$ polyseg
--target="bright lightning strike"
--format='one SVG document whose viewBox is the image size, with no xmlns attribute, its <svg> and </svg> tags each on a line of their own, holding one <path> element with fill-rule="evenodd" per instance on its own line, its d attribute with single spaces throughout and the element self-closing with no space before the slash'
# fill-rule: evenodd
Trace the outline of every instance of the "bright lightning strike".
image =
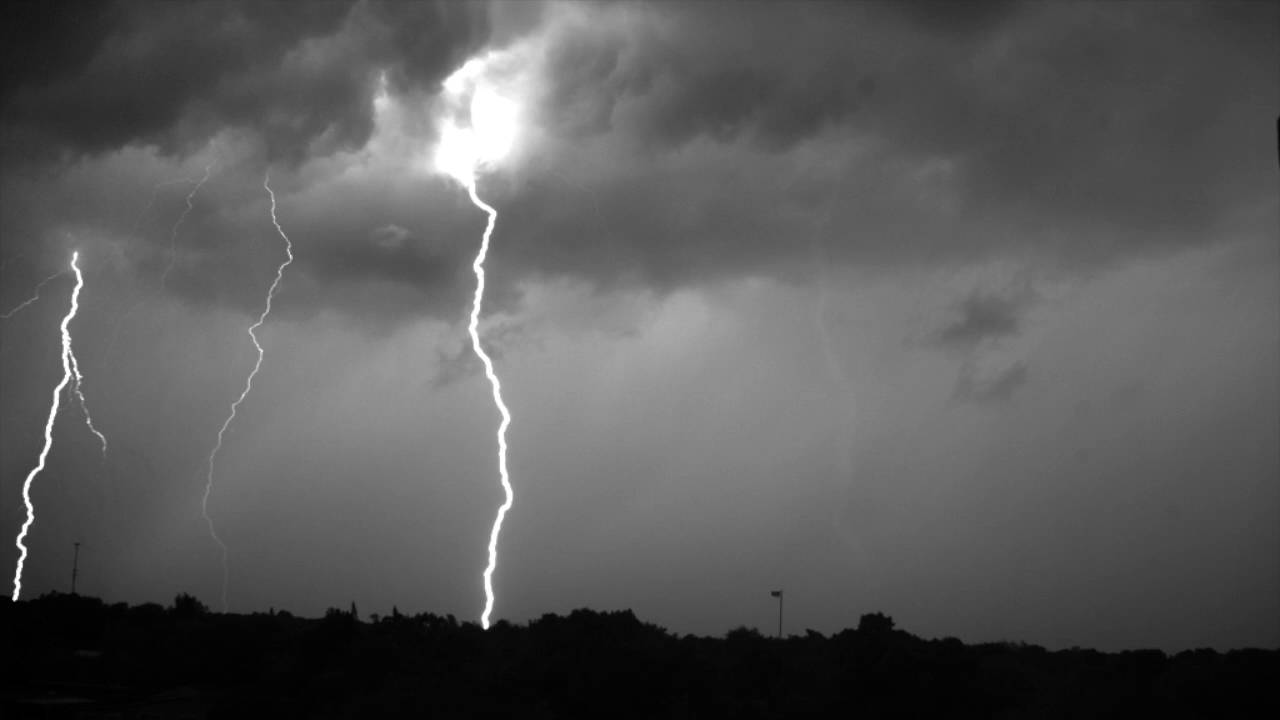
<svg viewBox="0 0 1280 720">
<path fill-rule="evenodd" d="M 505 498 L 497 513 L 490 535 L 488 546 L 488 562 L 483 575 L 486 599 L 481 619 L 482 628 L 488 629 L 490 616 L 494 603 L 492 576 L 496 569 L 498 540 L 506 514 L 512 507 L 514 496 L 508 473 L 506 432 L 511 422 L 511 415 L 501 396 L 501 386 L 491 358 L 483 349 L 479 335 L 478 326 L 485 286 L 485 274 L 484 265 L 497 216 L 496 210 L 481 200 L 476 191 L 474 179 L 467 187 L 472 203 L 488 214 L 488 218 L 480 248 L 471 266 L 477 279 L 477 284 L 468 328 L 474 351 L 484 364 L 486 376 L 491 384 L 494 401 L 502 417 L 497 433 L 499 473 Z"/>
<path fill-rule="evenodd" d="M 31 297 L 25 300 L 7 312 L 0 314 L 0 319 L 8 319 L 40 299 L 40 292 L 44 285 L 66 272 L 61 270 L 50 275 L 39 282 L 36 286 Z"/>
<path fill-rule="evenodd" d="M 273 298 L 281 281 L 285 269 L 294 259 L 291 241 L 280 226 L 276 214 L 276 198 L 269 184 L 269 171 L 264 177 L 263 186 L 270 197 L 270 212 L 273 225 L 285 243 L 286 259 L 278 266 L 275 277 L 267 293 L 264 309 L 256 322 L 248 328 L 248 333 L 257 353 L 257 359 L 247 378 L 243 391 L 231 405 L 229 414 L 219 430 L 216 443 L 209 457 L 206 485 L 201 503 L 203 515 L 211 536 L 221 549 L 223 576 L 221 595 L 222 611 L 226 613 L 229 575 L 228 548 L 218 535 L 208 509 L 208 504 L 213 487 L 216 456 L 222 447 L 225 433 L 235 418 L 239 407 L 251 390 L 253 382 L 263 363 L 264 351 L 255 332 L 265 323 L 271 311 Z"/>
<path fill-rule="evenodd" d="M 483 574 L 485 604 L 481 617 L 481 626 L 488 630 L 494 603 L 492 579 L 497 563 L 497 546 L 505 516 L 512 507 L 514 495 L 508 472 L 506 434 L 512 418 L 501 396 L 501 385 L 490 356 L 484 351 L 479 334 L 479 322 L 485 288 L 485 263 L 497 217 L 497 211 L 480 199 L 477 190 L 477 173 L 499 161 L 511 151 L 518 133 L 518 109 L 516 104 L 500 96 L 482 82 L 483 62 L 473 59 L 444 82 L 446 98 L 458 106 L 462 96 L 470 92 L 467 123 L 447 120 L 443 125 L 435 157 L 436 168 L 454 178 L 467 188 L 472 203 L 487 214 L 488 218 L 479 250 L 472 265 L 477 282 L 468 328 L 474 351 L 483 363 L 486 376 L 491 385 L 493 398 L 502 418 L 497 431 L 499 477 L 506 497 L 498 510 L 489 538 L 487 564 Z"/>
<path fill-rule="evenodd" d="M 44 470 L 53 441 L 53 430 L 63 391 L 78 374 L 73 370 L 75 362 L 71 347 L 70 323 L 79 310 L 79 295 L 84 283 L 78 264 L 78 251 L 72 254 L 70 266 L 76 277 L 76 283 L 72 291 L 69 311 L 62 321 L 60 327 L 61 332 L 63 377 L 52 392 L 51 408 L 45 425 L 45 441 L 36 466 L 30 472 L 24 481 L 22 494 L 26 510 L 26 518 L 15 541 L 19 553 L 14 579 L 14 587 L 11 599 L 15 602 L 19 599 L 22 589 L 21 581 L 25 562 L 28 552 L 24 540 L 35 519 L 35 510 L 30 493 L 34 479 Z"/>
</svg>

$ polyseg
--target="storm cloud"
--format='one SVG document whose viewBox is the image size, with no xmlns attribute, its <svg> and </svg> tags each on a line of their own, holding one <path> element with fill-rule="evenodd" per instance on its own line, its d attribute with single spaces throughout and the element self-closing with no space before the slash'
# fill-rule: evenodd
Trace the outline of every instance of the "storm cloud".
<svg viewBox="0 0 1280 720">
<path fill-rule="evenodd" d="M 806 279 L 803 259 L 816 241 L 837 262 L 889 267 L 981 260 L 1015 251 L 1088 267 L 1194 244 L 1264 197 L 1271 164 L 1255 148 L 1269 136 L 1267 104 L 1275 99 L 1265 62 L 1276 37 L 1264 11 L 1206 6 L 995 6 L 940 13 L 891 5 L 678 5 L 565 5 L 485 12 L 474 3 L 309 4 L 302 13 L 276 4 L 123 4 L 98 9 L 101 19 L 55 9 L 11 50 L 25 53 L 43 35 L 94 24 L 98 31 L 78 48 L 10 73 L 4 95 L 7 163 L 40 147 L 61 149 L 63 158 L 100 157 L 128 146 L 158 148 L 157 169 L 189 153 L 226 157 L 280 159 L 298 165 L 300 202 L 311 206 L 295 225 L 314 247 L 297 268 L 322 282 L 361 283 L 372 277 L 437 303 L 462 292 L 441 285 L 465 276 L 465 253 L 452 252 L 454 229 L 467 222 L 465 202 L 442 205 L 418 168 L 388 163 L 413 141 L 429 147 L 435 131 L 423 116 L 441 79 L 493 37 L 532 46 L 523 59 L 533 77 L 529 115 L 543 139 L 529 145 L 526 168 L 489 190 L 501 203 L 512 250 L 494 272 L 506 288 L 528 276 L 574 276 L 605 287 L 631 283 L 668 288 L 747 273 Z M 418 238 L 393 257 L 367 237 L 390 220 Z M 397 106 L 386 114 L 385 143 L 377 143 L 378 93 Z M 362 167 L 361 197 L 352 203 L 349 184 Z M 239 230 L 222 221 L 207 231 L 223 237 Z M 814 237 L 818 215 L 826 216 L 824 237 Z"/>
<path fill-rule="evenodd" d="M 294 160 L 364 144 L 372 127 L 370 104 L 379 77 L 384 74 L 399 90 L 429 90 L 487 39 L 486 13 L 464 3 L 324 2 L 298 4 L 245 2 L 188 4 L 136 2 L 17 3 L 4 40 L 6 55 L 2 105 L 6 120 L 6 155 L 19 152 L 13 145 L 35 142 L 72 155 L 100 153 L 131 144 L 154 144 L 171 153 L 188 152 L 227 127 L 250 127 L 262 135 L 268 158 Z"/>
</svg>

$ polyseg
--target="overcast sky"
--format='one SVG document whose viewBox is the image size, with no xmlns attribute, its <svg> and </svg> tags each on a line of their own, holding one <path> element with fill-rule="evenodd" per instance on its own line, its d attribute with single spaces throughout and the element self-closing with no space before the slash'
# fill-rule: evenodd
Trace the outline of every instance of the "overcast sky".
<svg viewBox="0 0 1280 720">
<path fill-rule="evenodd" d="M 1276 122 L 1280 107 L 1280 15 L 1274 3 L 317 3 L 8 3 L 0 52 L 0 312 L 17 307 L 78 248 L 86 282 L 72 330 L 89 410 L 111 444 L 104 460 L 76 405 L 63 404 L 47 469 L 37 479 L 23 597 L 68 588 L 73 541 L 82 542 L 79 590 L 112 600 L 168 602 L 180 591 L 219 605 L 221 561 L 200 512 L 208 452 L 256 357 L 247 333 L 285 250 L 268 214 L 267 171 L 295 254 L 261 332 L 266 359 L 219 455 L 209 509 L 229 550 L 231 611 L 279 609 L 310 615 L 355 601 L 362 612 L 427 611 L 479 618 L 487 537 L 502 495 L 495 456 L 498 413 L 465 331 L 484 216 L 457 182 L 433 170 L 446 76 L 479 57 L 494 88 L 520 108 L 514 152 L 479 178 L 479 194 L 498 211 L 482 327 L 515 419 L 508 434 L 515 502 L 500 539 L 495 617 L 518 621 L 578 607 L 625 608 L 680 633 L 719 634 L 738 625 L 774 628 L 773 589 L 785 588 L 788 630 L 837 631 L 878 610 L 918 635 L 1104 648 L 1280 645 L 1280 270 Z M 39 455 L 73 278 L 66 272 L 40 287 L 40 299 L 0 322 L 0 535 L 12 539 L 25 517 L 20 486 Z M 19 554 L 9 539 L 0 551 L 7 579 Z"/>
</svg>

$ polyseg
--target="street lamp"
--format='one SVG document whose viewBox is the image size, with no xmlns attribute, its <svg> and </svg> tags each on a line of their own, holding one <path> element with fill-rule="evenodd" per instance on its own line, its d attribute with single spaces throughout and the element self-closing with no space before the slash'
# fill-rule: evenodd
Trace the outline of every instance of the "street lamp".
<svg viewBox="0 0 1280 720">
<path fill-rule="evenodd" d="M 78 572 L 78 556 L 81 543 L 77 541 L 73 543 L 74 547 L 73 566 L 71 574 L 71 595 L 76 595 L 76 583 Z"/>
<path fill-rule="evenodd" d="M 778 638 L 782 638 L 783 618 L 783 606 L 784 594 L 782 589 L 771 591 L 771 596 L 777 598 L 779 602 L 778 632 L 777 634 Z"/>
</svg>

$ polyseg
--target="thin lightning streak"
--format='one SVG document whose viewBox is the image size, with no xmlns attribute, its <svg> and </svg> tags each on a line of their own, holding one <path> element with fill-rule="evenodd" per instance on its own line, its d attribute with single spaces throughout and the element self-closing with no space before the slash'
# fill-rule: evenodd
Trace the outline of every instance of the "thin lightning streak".
<svg viewBox="0 0 1280 720">
<path fill-rule="evenodd" d="M 140 226 L 143 220 L 154 205 L 157 199 L 160 188 L 172 185 L 191 183 L 198 183 L 201 181 L 196 178 L 178 178 L 159 182 L 153 186 L 150 192 L 148 201 L 143 207 L 131 227 L 131 233 L 136 232 Z"/>
<path fill-rule="evenodd" d="M 52 447 L 54 423 L 59 410 L 60 400 L 63 391 L 73 379 L 73 356 L 71 350 L 71 337 L 69 326 L 78 311 L 79 294 L 83 286 L 83 277 L 77 264 L 78 252 L 73 252 L 70 265 L 77 279 L 71 295 L 70 309 L 60 324 L 62 344 L 61 360 L 64 372 L 61 380 L 53 390 L 51 406 L 45 427 L 45 442 L 36 465 L 27 476 L 23 485 L 23 498 L 26 509 L 26 518 L 14 543 L 20 552 L 14 578 L 14 588 L 11 599 L 15 602 L 19 599 L 22 588 L 21 579 L 28 550 L 23 542 L 35 518 L 35 510 L 30 494 L 32 484 L 36 476 L 44 470 L 48 455 Z"/>
<path fill-rule="evenodd" d="M 160 182 L 152 187 L 148 200 L 136 218 L 131 229 L 131 234 L 137 231 L 147 214 L 156 202 L 160 188 L 172 185 L 191 183 L 196 185 L 187 199 L 188 205 L 171 231 L 170 261 L 163 272 L 161 280 L 162 290 L 165 283 L 165 278 L 172 267 L 174 260 L 174 246 L 177 231 L 186 215 L 191 210 L 195 192 L 207 177 L 203 179 L 193 178 L 179 178 Z M 117 343 L 123 324 L 145 301 L 139 297 L 128 309 L 117 317 L 111 330 L 102 357 L 102 366 L 107 366 Z"/>
<path fill-rule="evenodd" d="M 10 310 L 0 315 L 0 319 L 9 319 L 22 310 L 39 300 L 40 296 L 40 292 L 44 285 L 58 277 L 65 272 L 60 270 L 47 277 L 37 284 L 35 288 L 32 296 Z"/>
<path fill-rule="evenodd" d="M 212 171 L 214 164 L 210 163 L 205 169 L 203 176 L 186 197 L 186 207 L 177 220 L 171 230 L 168 262 L 160 278 L 160 289 L 165 290 L 167 278 L 175 266 L 176 260 L 176 245 L 178 231 L 193 207 L 194 197 L 208 180 Z"/>
<path fill-rule="evenodd" d="M 826 242 L 827 230 L 831 221 L 831 206 L 829 202 L 814 245 L 819 293 L 814 314 L 815 325 L 819 334 L 829 376 L 840 386 L 844 396 L 843 406 L 848 408 L 845 420 L 847 436 L 855 435 L 858 423 L 855 386 L 844 365 L 838 357 L 829 322 L 830 314 L 829 300 L 830 294 L 830 283 L 829 270 L 831 263 L 830 253 Z M 870 568 L 871 560 L 864 542 L 842 520 L 842 511 L 833 503 L 829 525 L 848 550 L 859 557 L 864 568 Z M 852 439 L 843 444 L 840 473 L 845 483 L 852 484 L 856 470 Z M 868 572 L 865 580 L 874 588 L 879 589 L 881 585 L 878 575 L 873 572 Z"/>
<path fill-rule="evenodd" d="M 819 331 L 825 358 L 830 375 L 840 384 L 846 395 L 851 395 L 853 391 L 852 384 L 842 363 L 837 359 L 833 341 L 828 324 L 829 308 L 829 283 L 827 265 L 830 261 L 824 246 L 819 273 L 819 295 L 815 310 L 815 323 Z"/>
<path fill-rule="evenodd" d="M 78 362 L 69 345 L 67 351 L 70 356 L 70 365 L 74 378 L 71 388 L 77 398 L 89 430 L 99 439 L 104 460 L 107 454 L 108 448 L 107 439 L 95 426 L 87 406 L 86 400 L 82 390 L 83 378 L 78 366 Z"/>
<path fill-rule="evenodd" d="M 493 362 L 483 349 L 480 340 L 478 326 L 485 286 L 485 276 L 484 265 L 497 216 L 496 210 L 481 200 L 477 194 L 476 182 L 473 178 L 468 185 L 469 197 L 477 207 L 487 213 L 488 219 L 480 247 L 472 266 L 477 279 L 477 283 L 469 325 L 469 332 L 475 352 L 484 365 L 486 375 L 492 387 L 494 401 L 502 417 L 497 433 L 500 480 L 505 494 L 505 499 L 498 511 L 490 536 L 488 547 L 488 563 L 483 575 L 486 600 L 481 622 L 483 628 L 488 629 L 490 625 L 489 619 L 494 603 L 492 576 L 496 568 L 498 539 L 505 516 L 512 506 L 514 497 L 508 474 L 506 432 L 511 422 L 511 414 L 502 399 L 500 382 L 495 372 Z"/>
<path fill-rule="evenodd" d="M 248 328 L 248 333 L 257 351 L 257 359 L 252 370 L 247 377 L 245 386 L 241 394 L 230 406 L 230 413 L 218 431 L 216 443 L 209 457 L 206 486 L 202 500 L 202 513 L 208 525 L 210 534 L 221 550 L 222 557 L 223 579 L 221 597 L 223 613 L 227 610 L 227 593 L 229 576 L 228 555 L 227 547 L 217 534 L 211 517 L 208 511 L 208 504 L 213 487 L 215 459 L 222 446 L 225 433 L 236 416 L 239 405 L 243 402 L 251 390 L 254 378 L 260 369 L 264 358 L 264 351 L 255 333 L 264 323 L 271 311 L 273 298 L 280 283 L 285 268 L 293 262 L 292 243 L 281 227 L 276 216 L 276 198 L 269 185 L 269 171 L 264 178 L 264 186 L 270 197 L 270 211 L 272 222 L 285 243 L 287 258 L 278 268 L 274 279 L 268 291 L 264 309 L 257 321 Z"/>
</svg>

